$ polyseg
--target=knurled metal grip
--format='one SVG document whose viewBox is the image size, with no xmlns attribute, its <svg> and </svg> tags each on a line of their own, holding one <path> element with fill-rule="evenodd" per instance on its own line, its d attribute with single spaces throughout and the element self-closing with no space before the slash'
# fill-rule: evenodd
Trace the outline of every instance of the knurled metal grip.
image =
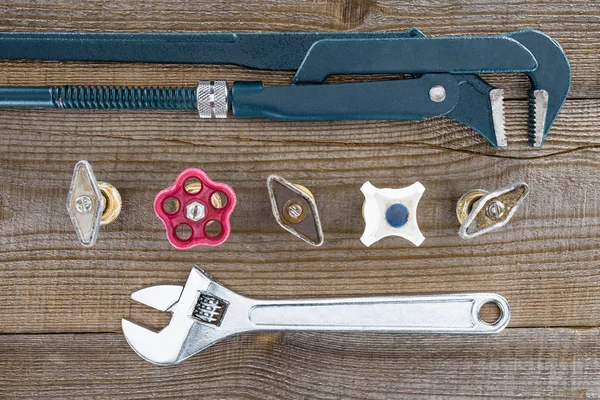
<svg viewBox="0 0 600 400">
<path fill-rule="evenodd" d="M 196 91 L 197 107 L 200 118 L 227 118 L 229 107 L 229 93 L 226 81 L 199 81 Z"/>
</svg>

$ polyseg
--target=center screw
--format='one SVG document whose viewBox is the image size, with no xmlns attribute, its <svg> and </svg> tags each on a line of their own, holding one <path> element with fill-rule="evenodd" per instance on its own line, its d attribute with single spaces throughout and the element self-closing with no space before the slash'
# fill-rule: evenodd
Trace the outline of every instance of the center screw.
<svg viewBox="0 0 600 400">
<path fill-rule="evenodd" d="M 292 204 L 292 205 L 288 207 L 287 211 L 289 216 L 295 219 L 297 219 L 302 215 L 303 209 L 301 205 L 296 203 L 297 204 Z"/>
<path fill-rule="evenodd" d="M 495 201 L 490 202 L 486 209 L 486 214 L 492 219 L 499 219 L 504 215 L 505 211 L 505 206 L 502 202 L 498 200 L 493 200 Z"/>
<path fill-rule="evenodd" d="M 92 212 L 93 204 L 92 200 L 89 196 L 85 195 L 83 195 L 78 197 L 75 201 L 75 207 L 77 211 L 81 214 L 88 214 Z"/>
<path fill-rule="evenodd" d="M 300 223 L 306 216 L 306 210 L 303 204 L 302 204 L 297 200 L 291 199 L 284 205 L 283 210 L 283 217 L 289 222 L 295 224 Z"/>
</svg>

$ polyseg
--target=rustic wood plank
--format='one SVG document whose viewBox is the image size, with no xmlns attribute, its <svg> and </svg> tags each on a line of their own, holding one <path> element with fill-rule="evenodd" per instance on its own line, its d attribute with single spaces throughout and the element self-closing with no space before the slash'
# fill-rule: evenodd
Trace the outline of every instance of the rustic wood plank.
<svg viewBox="0 0 600 400">
<path fill-rule="evenodd" d="M 508 329 L 498 336 L 445 336 L 354 334 L 302 334 L 298 333 L 247 335 L 231 339 L 206 350 L 174 368 L 152 366 L 141 359 L 130 349 L 120 334 L 63 335 L 0 335 L 0 396 L 7 399 L 22 398 L 93 398 L 162 399 L 185 398 L 220 399 L 335 399 L 446 398 L 455 399 L 478 398 L 505 399 L 509 398 L 584 399 L 600 397 L 600 337 L 597 329 Z"/>
<path fill-rule="evenodd" d="M 464 291 L 496 291 L 506 296 L 514 309 L 511 326 L 599 326 L 600 310 L 594 288 L 599 284 L 598 264 L 600 248 L 599 138 L 591 128 L 599 118 L 599 100 L 569 101 L 543 150 L 533 150 L 525 145 L 525 102 L 508 102 L 508 115 L 511 146 L 508 150 L 494 150 L 463 125 L 441 118 L 418 122 L 283 123 L 259 121 L 198 121 L 193 113 L 77 112 L 18 110 L 2 112 L 0 146 L 11 150 L 0 153 L 0 257 L 0 303 L 4 304 L 2 332 L 116 332 L 120 318 L 143 311 L 127 299 L 135 289 L 160 282 L 183 283 L 192 264 L 198 263 L 234 290 L 253 296 L 321 296 Z M 204 168 L 215 179 L 230 183 L 238 193 L 239 204 L 233 215 L 233 233 L 225 246 L 181 252 L 170 248 L 160 222 L 151 211 L 154 194 L 171 183 L 182 169 L 193 166 Z M 400 239 L 387 239 L 368 249 L 357 240 L 362 232 L 360 185 L 368 179 L 378 186 L 403 186 L 419 180 L 428 188 L 419 210 L 419 222 L 427 239 L 419 249 Z M 88 250 L 78 246 L 64 206 L 73 164 L 83 157 L 93 163 L 97 176 L 120 187 L 125 203 L 121 219 L 103 230 L 98 246 Z M 522 179 L 532 184 L 531 195 L 514 220 L 502 230 L 468 242 L 458 238 L 453 206 L 460 195 L 473 187 L 494 188 Z M 271 215 L 265 185 L 266 177 L 273 171 L 313 189 L 321 209 L 327 243 L 320 249 L 311 248 L 280 229 Z"/>
<path fill-rule="evenodd" d="M 0 31 L 59 30 L 74 31 L 403 30 L 414 25 L 429 35 L 491 35 L 532 26 L 559 40 L 573 67 L 573 87 L 544 148 L 536 151 L 526 146 L 526 79 L 519 75 L 485 77 L 490 83 L 506 89 L 510 150 L 493 150 L 469 128 L 440 117 L 421 122 L 335 122 L 289 123 L 253 120 L 199 121 L 194 113 L 66 112 L 51 110 L 1 110 L 0 123 L 0 398 L 324 398 L 512 398 L 591 398 L 600 396 L 598 347 L 600 266 L 599 88 L 600 3 L 581 0 L 567 2 L 504 0 L 401 2 L 395 0 L 329 1 L 264 0 L 253 2 L 203 0 L 192 2 L 122 0 L 118 2 L 5 0 L 0 6 Z M 160 328 L 169 317 L 130 302 L 130 292 L 156 283 L 182 283 L 195 262 L 233 290 L 253 297 L 328 296 L 475 291 L 495 291 L 507 297 L 514 313 L 509 328 L 500 335 L 477 337 L 318 334 L 248 335 L 228 340 L 174 368 L 153 367 L 141 360 L 125 343 L 118 323 L 123 316 Z M 233 232 L 227 244 L 214 249 L 198 248 L 184 252 L 172 250 L 152 209 L 153 197 L 184 168 L 202 167 L 215 179 L 232 184 L 240 199 L 233 221 Z M 291 72 L 263 72 L 228 66 L 206 66 L 0 61 L 0 85 L 108 84 L 155 85 L 194 85 L 197 79 L 262 80 L 269 84 L 285 84 L 293 77 Z M 428 188 L 419 210 L 419 222 L 427 239 L 419 249 L 400 239 L 387 239 L 366 250 L 358 240 L 362 231 L 360 186 L 366 179 L 378 186 L 401 186 L 419 180 Z M 83 158 L 91 161 L 99 178 L 116 184 L 125 199 L 123 215 L 104 231 L 96 248 L 84 249 L 77 244 L 64 204 L 74 162 Z M 531 184 L 531 196 L 512 222 L 501 231 L 470 241 L 459 240 L 453 206 L 460 195 L 475 186 L 490 189 L 522 179 Z M 264 180 L 273 171 L 310 188 L 316 195 L 325 228 L 325 247 L 313 250 L 278 228 L 270 212 Z"/>
</svg>

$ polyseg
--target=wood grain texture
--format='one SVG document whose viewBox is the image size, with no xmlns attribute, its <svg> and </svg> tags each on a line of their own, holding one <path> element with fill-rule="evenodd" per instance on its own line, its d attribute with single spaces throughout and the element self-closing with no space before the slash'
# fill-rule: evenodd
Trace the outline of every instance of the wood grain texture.
<svg viewBox="0 0 600 400">
<path fill-rule="evenodd" d="M 527 80 L 519 75 L 484 77 L 492 84 L 506 89 L 506 112 L 509 150 L 494 150 L 469 128 L 442 117 L 416 122 L 359 121 L 291 123 L 255 120 L 200 121 L 192 112 L 68 112 L 56 110 L 0 110 L 0 397 L 5 398 L 324 398 L 342 398 L 487 397 L 600 398 L 598 345 L 600 269 L 600 68 L 600 5 L 589 1 L 375 1 L 207 1 L 125 0 L 118 2 L 4 0 L 0 6 L 0 30 L 134 31 L 287 30 L 402 30 L 415 25 L 428 35 L 497 34 L 527 27 L 538 28 L 560 41 L 573 67 L 573 89 L 542 150 L 526 146 Z M 288 334 L 244 336 L 228 340 L 174 368 L 151 367 L 128 348 L 120 332 L 120 318 L 131 318 L 159 329 L 169 318 L 130 301 L 129 294 L 142 287 L 163 283 L 183 283 L 193 264 L 198 264 L 231 289 L 251 297 L 299 297 L 492 291 L 505 295 L 513 310 L 509 329 L 497 336 L 477 337 Z M 213 179 L 230 184 L 239 194 L 230 239 L 221 247 L 176 251 L 167 243 L 162 226 L 152 211 L 153 197 L 187 167 L 202 167 Z M 289 83 L 292 73 L 254 71 L 230 66 L 206 66 L 0 61 L 0 85 L 100 84 L 193 85 L 199 79 L 262 80 L 269 84 Z M 364 198 L 358 189 L 367 179 L 380 188 L 404 186 L 419 180 L 427 189 L 417 213 L 426 240 L 421 247 L 390 237 L 367 249 L 358 241 L 364 225 L 359 212 Z M 82 158 L 91 162 L 98 178 L 118 186 L 125 201 L 122 216 L 103 230 L 97 246 L 87 250 L 78 245 L 64 205 L 74 164 Z M 470 188 L 494 189 L 519 180 L 530 183 L 530 197 L 504 229 L 469 241 L 458 239 L 455 201 Z M 271 172 L 307 186 L 316 196 L 325 230 L 325 246 L 314 249 L 281 230 L 272 217 L 265 183 Z"/>
<path fill-rule="evenodd" d="M 192 264 L 197 263 L 238 292 L 252 296 L 313 295 L 346 295 L 462 291 L 496 291 L 508 297 L 513 307 L 512 326 L 599 326 L 600 304 L 592 288 L 598 285 L 600 182 L 598 136 L 591 135 L 586 123 L 598 120 L 598 100 L 568 102 L 545 148 L 536 151 L 526 146 L 524 122 L 509 124 L 511 150 L 493 150 L 468 128 L 443 118 L 411 123 L 370 122 L 298 123 L 229 120 L 212 122 L 198 121 L 193 114 L 32 111 L 9 111 L 0 116 L 4 129 L 0 144 L 11 152 L 2 154 L 2 222 L 0 282 L 7 287 L 0 295 L 5 304 L 3 332 L 119 331 L 119 319 L 133 310 L 127 296 L 137 288 L 160 282 L 183 283 Z M 199 248 L 183 252 L 170 248 L 161 225 L 151 209 L 156 192 L 171 184 L 180 170 L 192 166 L 202 167 L 211 177 L 234 186 L 240 199 L 232 221 L 232 234 L 227 243 L 216 248 Z M 419 249 L 399 239 L 385 239 L 367 250 L 358 239 L 362 231 L 360 185 L 368 179 L 378 186 L 405 186 L 419 179 L 427 189 L 417 217 L 427 239 Z M 64 206 L 73 164 L 86 157 L 94 166 L 98 177 L 119 187 L 125 202 L 121 219 L 103 230 L 98 246 L 86 250 L 77 244 Z M 469 241 L 458 239 L 454 206 L 457 199 L 471 187 L 494 188 L 523 179 L 531 184 L 531 196 L 506 229 Z M 324 247 L 313 249 L 282 231 L 272 218 L 265 185 L 266 177 L 274 171 L 313 190 L 321 209 L 326 239 Z M 519 120 L 527 105 L 517 101 L 508 104 L 508 120 Z"/>
<path fill-rule="evenodd" d="M 178 366 L 169 368 L 153 366 L 143 361 L 131 351 L 120 334 L 69 335 L 18 335 L 0 336 L 0 365 L 4 383 L 0 388 L 0 396 L 7 399 L 40 397 L 49 398 L 199 399 L 288 399 L 292 398 L 321 399 L 393 399 L 426 397 L 436 399 L 504 399 L 511 398 L 578 399 L 596 398 L 600 392 L 600 337 L 597 329 L 509 329 L 502 334 L 492 337 L 362 335 L 289 333 L 283 334 L 245 335 L 222 342 Z M 23 381 L 35 383 L 35 387 L 21 385 Z"/>
</svg>

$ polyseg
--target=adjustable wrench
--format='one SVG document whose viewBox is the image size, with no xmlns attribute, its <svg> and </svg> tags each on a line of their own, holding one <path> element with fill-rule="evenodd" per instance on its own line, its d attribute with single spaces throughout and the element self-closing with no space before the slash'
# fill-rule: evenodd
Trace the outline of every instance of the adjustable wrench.
<svg viewBox="0 0 600 400">
<path fill-rule="evenodd" d="M 494 88 L 476 74 L 525 72 L 531 80 L 529 126 L 529 143 L 535 147 L 541 147 L 568 94 L 571 80 L 570 66 L 562 49 L 556 41 L 539 31 L 527 30 L 487 37 L 427 37 L 416 28 L 401 32 L 295 33 L 282 32 L 232 33 L 0 33 L 0 58 L 13 59 L 230 64 L 265 70 L 296 70 L 296 75 L 290 85 L 265 87 L 261 82 L 234 82 L 230 90 L 224 81 L 201 81 L 196 88 L 120 87 L 95 86 L 19 87 L 0 87 L 0 107 L 43 107 L 73 109 L 160 109 L 197 110 L 201 118 L 224 118 L 230 116 L 248 118 L 260 117 L 281 120 L 419 120 L 434 116 L 445 116 L 469 126 L 495 147 L 506 147 L 502 89 Z M 383 74 L 412 74 L 413 79 L 396 79 L 333 84 L 324 84 L 325 77 L 335 74 Z"/>
<path fill-rule="evenodd" d="M 465 334 L 490 334 L 502 331 L 510 320 L 510 308 L 503 296 L 493 293 L 472 293 L 437 295 L 281 300 L 256 300 L 239 295 L 214 281 L 196 266 L 191 272 L 185 286 L 165 285 L 148 287 L 133 293 L 132 299 L 159 310 L 171 312 L 173 316 L 169 324 L 159 332 L 154 332 L 127 320 L 122 319 L 122 328 L 126 339 L 130 345 L 141 357 L 154 364 L 161 365 L 177 364 L 226 337 L 246 332 L 261 331 L 320 331 Z M 501 316 L 493 323 L 484 322 L 479 315 L 481 307 L 488 303 L 497 304 Z"/>
</svg>

